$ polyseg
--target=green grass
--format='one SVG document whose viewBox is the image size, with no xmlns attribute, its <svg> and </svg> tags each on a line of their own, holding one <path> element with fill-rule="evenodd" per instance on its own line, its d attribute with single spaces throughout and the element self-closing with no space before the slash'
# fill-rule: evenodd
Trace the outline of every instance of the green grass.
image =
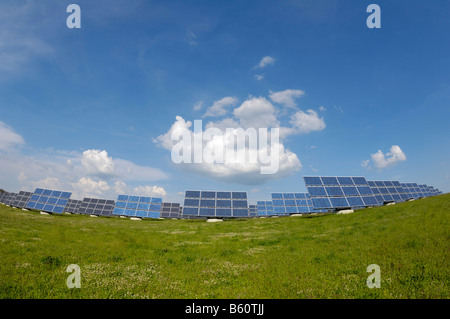
<svg viewBox="0 0 450 319">
<path fill-rule="evenodd" d="M 297 217 L 233 220 L 217 223 L 189 220 L 151 220 L 135 221 L 117 218 L 93 218 L 81 215 L 45 215 L 0 206 L 0 298 L 271 298 L 449 298 L 449 233 L 450 193 L 440 196 L 384 207 L 363 210 L 347 215 L 328 215 L 312 217 Z M 78 264 L 81 270 L 81 289 L 69 289 L 65 283 L 69 274 L 65 270 L 69 264 Z M 381 270 L 381 288 L 369 289 L 366 285 L 368 274 L 365 269 L 371 264 L 378 264 Z"/>
</svg>

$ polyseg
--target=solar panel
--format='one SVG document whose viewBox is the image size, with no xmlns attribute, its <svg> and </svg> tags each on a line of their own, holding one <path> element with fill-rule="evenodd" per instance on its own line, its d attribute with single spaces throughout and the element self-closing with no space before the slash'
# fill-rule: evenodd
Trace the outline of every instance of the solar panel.
<svg viewBox="0 0 450 319">
<path fill-rule="evenodd" d="M 7 205 L 11 206 L 17 194 L 15 193 L 7 193 L 7 194 L 4 199 L 3 203 L 6 205 Z"/>
<path fill-rule="evenodd" d="M 108 217 L 111 216 L 114 208 L 115 202 L 112 200 L 101 199 L 95 198 L 84 198 L 79 205 L 78 209 L 76 213 L 91 215 L 100 216 L 104 216 Z"/>
<path fill-rule="evenodd" d="M 187 217 L 195 216 L 204 218 L 211 217 L 249 217 L 250 215 L 246 192 L 202 191 L 186 191 L 183 205 L 182 216 Z"/>
<path fill-rule="evenodd" d="M 312 202 L 310 198 L 308 193 L 272 193 L 272 199 L 271 203 L 273 206 L 273 215 L 282 215 L 299 214 L 297 213 L 305 214 L 313 212 Z M 258 211 L 260 210 L 258 207 Z"/>
<path fill-rule="evenodd" d="M 31 197 L 33 193 L 31 192 L 21 191 L 13 198 L 15 199 L 11 202 L 11 206 L 17 207 L 20 208 L 25 208 L 26 205 Z"/>
<path fill-rule="evenodd" d="M 173 203 L 166 202 L 162 203 L 162 208 L 160 217 L 165 218 L 180 218 L 181 216 L 181 212 L 182 208 L 180 205 L 180 203 Z"/>
<path fill-rule="evenodd" d="M 413 198 L 412 194 L 409 190 L 409 188 L 402 186 L 404 185 L 397 181 L 368 181 L 370 187 L 380 205 L 391 202 L 402 202 L 407 200 Z"/>
<path fill-rule="evenodd" d="M 26 205 L 26 208 L 40 210 L 45 212 L 56 213 L 61 214 L 63 211 L 72 193 L 47 189 L 37 188 L 34 192 Z"/>
<path fill-rule="evenodd" d="M 369 207 L 378 205 L 375 195 L 372 191 L 367 180 L 363 177 L 345 177 L 341 176 L 335 177 L 330 176 L 326 177 L 314 176 L 305 176 L 304 179 L 308 193 L 311 198 L 314 211 L 321 211 L 351 208 L 357 209 L 358 208 Z"/>
<path fill-rule="evenodd" d="M 256 217 L 257 215 L 257 205 L 249 205 L 249 216 L 252 217 Z"/>
<path fill-rule="evenodd" d="M 6 198 L 9 193 L 5 192 L 4 193 L 0 193 L 0 203 L 4 203 L 4 199 Z"/>
<path fill-rule="evenodd" d="M 270 216 L 274 215 L 273 206 L 273 202 L 271 201 L 257 201 L 257 215 L 260 216 Z"/>
<path fill-rule="evenodd" d="M 77 214 L 79 213 L 78 211 L 83 201 L 79 200 L 69 199 L 63 211 L 65 212 Z"/>
<path fill-rule="evenodd" d="M 134 196 L 123 195 L 119 195 L 112 213 L 114 215 L 133 217 L 150 218 L 160 218 L 161 214 L 162 204 L 162 198 L 158 197 Z"/>
</svg>

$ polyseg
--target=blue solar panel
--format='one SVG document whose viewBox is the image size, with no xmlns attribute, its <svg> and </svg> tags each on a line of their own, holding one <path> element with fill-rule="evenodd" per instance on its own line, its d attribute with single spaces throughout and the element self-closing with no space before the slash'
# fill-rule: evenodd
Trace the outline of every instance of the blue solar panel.
<svg viewBox="0 0 450 319">
<path fill-rule="evenodd" d="M 325 197 L 319 197 L 315 198 L 312 198 L 312 201 L 314 208 L 320 208 L 318 209 L 327 208 L 332 208 L 329 198 Z"/>
<path fill-rule="evenodd" d="M 301 213 L 308 213 L 313 211 L 311 201 L 306 193 L 272 193 L 272 201 L 269 203 L 273 204 L 273 215 L 285 215 Z M 264 204 L 264 202 L 259 202 L 259 211 L 264 210 L 261 208 Z M 262 212 L 261 211 L 260 215 L 269 215 Z M 282 197 L 284 199 L 278 199 Z"/>
<path fill-rule="evenodd" d="M 373 194 L 370 187 L 368 186 L 358 186 L 357 188 L 361 196 L 362 195 L 373 195 Z"/>
<path fill-rule="evenodd" d="M 351 177 L 337 177 L 338 181 L 341 186 L 349 186 L 354 185 L 354 183 Z"/>
<path fill-rule="evenodd" d="M 327 196 L 327 194 L 324 187 L 308 186 L 307 187 L 308 192 L 311 197 L 326 196 Z"/>
<path fill-rule="evenodd" d="M 329 197 L 330 196 L 344 196 L 344 194 L 341 188 L 339 187 L 325 187 L 326 191 Z"/>
<path fill-rule="evenodd" d="M 368 184 L 365 178 L 363 177 L 352 177 L 353 180 L 355 185 L 368 185 Z"/>
<path fill-rule="evenodd" d="M 139 196 L 135 196 L 119 195 L 111 215 L 118 215 L 131 217 L 152 218 L 160 218 L 162 209 L 162 198 L 158 197 Z"/>
<path fill-rule="evenodd" d="M 196 217 L 250 217 L 250 209 L 247 200 L 247 196 L 246 192 L 231 192 L 199 191 L 186 191 L 183 209 L 181 216 L 184 216 L 188 218 Z M 256 206 L 252 208 L 253 215 L 256 215 L 257 207 Z"/>
<path fill-rule="evenodd" d="M 335 177 L 321 177 L 323 185 L 339 185 L 338 179 Z"/>
<path fill-rule="evenodd" d="M 331 206 L 334 208 L 349 208 L 350 206 L 345 197 L 330 197 Z"/>
<path fill-rule="evenodd" d="M 343 193 L 347 196 L 359 196 L 359 193 L 356 187 L 352 186 L 343 186 L 342 189 Z"/>
<path fill-rule="evenodd" d="M 36 188 L 36 189 L 26 205 L 26 208 L 39 210 L 51 213 L 55 213 L 60 214 L 63 212 L 66 205 L 71 195 L 71 192 L 64 192 L 47 189 Z"/>
<path fill-rule="evenodd" d="M 21 208 L 25 208 L 26 205 L 33 194 L 33 193 L 30 192 L 20 191 L 14 198 L 11 202 L 10 206 Z"/>
<path fill-rule="evenodd" d="M 347 201 L 348 201 L 350 207 L 354 207 L 355 208 L 360 207 L 364 207 L 365 205 L 361 197 L 360 197 L 354 196 L 356 197 L 347 197 Z"/>
<path fill-rule="evenodd" d="M 231 192 L 217 192 L 217 198 L 220 199 L 231 199 Z"/>
<path fill-rule="evenodd" d="M 320 209 L 325 209 L 329 208 L 333 209 L 352 208 L 360 208 L 370 206 L 375 206 L 379 205 L 367 181 L 364 177 L 304 177 L 305 182 L 309 195 L 312 199 L 312 202 L 315 210 Z"/>
<path fill-rule="evenodd" d="M 402 202 L 414 197 L 414 195 L 409 188 L 397 181 L 368 181 L 369 185 L 371 189 L 374 194 L 380 196 L 376 196 L 377 201 L 381 204 L 394 201 L 397 202 Z"/>
<path fill-rule="evenodd" d="M 257 212 L 258 216 L 270 216 L 274 215 L 273 206 L 273 205 L 272 201 L 258 201 L 257 204 Z"/>
<path fill-rule="evenodd" d="M 200 191 L 186 191 L 185 196 L 187 198 L 200 198 Z"/>
<path fill-rule="evenodd" d="M 310 185 L 312 186 L 317 185 L 315 186 L 323 185 L 322 180 L 321 181 L 320 177 L 303 177 L 304 181 L 307 186 Z"/>
</svg>

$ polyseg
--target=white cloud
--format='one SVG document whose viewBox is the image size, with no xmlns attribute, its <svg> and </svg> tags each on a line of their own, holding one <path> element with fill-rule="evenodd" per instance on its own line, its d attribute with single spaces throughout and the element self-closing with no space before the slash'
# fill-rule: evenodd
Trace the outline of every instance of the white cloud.
<svg viewBox="0 0 450 319">
<path fill-rule="evenodd" d="M 14 130 L 10 127 L 1 121 L 0 122 L 0 151 L 4 150 L 3 151 L 11 149 L 11 148 L 16 146 L 25 144 L 24 140 L 22 136 L 14 132 Z"/>
<path fill-rule="evenodd" d="M 84 151 L 81 159 L 81 163 L 84 167 L 86 169 L 86 173 L 91 175 L 107 177 L 113 177 L 115 174 L 115 169 L 114 164 L 112 159 L 105 150 L 102 151 L 98 150 L 93 149 Z"/>
<path fill-rule="evenodd" d="M 203 103 L 203 101 L 200 101 L 196 102 L 193 108 L 194 111 L 198 111 L 202 109 Z"/>
<path fill-rule="evenodd" d="M 325 129 L 326 125 L 324 119 L 319 117 L 316 111 L 310 109 L 305 112 L 300 110 L 291 116 L 290 123 L 294 126 L 288 129 L 290 134 L 304 134 Z"/>
<path fill-rule="evenodd" d="M 289 150 L 285 149 L 284 145 L 280 142 L 273 141 L 273 144 L 269 143 L 266 148 L 253 149 L 248 144 L 237 150 L 237 156 L 242 155 L 246 158 L 255 158 L 259 159 L 261 154 L 278 154 L 277 160 L 279 169 L 276 174 L 261 174 L 261 168 L 263 165 L 260 161 L 252 162 L 239 163 L 228 161 L 220 163 L 203 161 L 203 163 L 184 163 L 178 164 L 179 168 L 185 171 L 191 172 L 225 182 L 229 182 L 252 185 L 260 184 L 272 179 L 280 178 L 289 175 L 298 170 L 302 167 L 301 163 L 295 154 Z M 223 135 L 222 139 L 198 140 L 192 137 L 195 135 L 191 128 L 191 123 L 177 115 L 176 120 L 167 133 L 158 137 L 155 141 L 168 150 L 172 150 L 173 143 L 170 137 L 175 130 L 183 128 L 189 131 L 191 136 L 191 142 L 190 148 L 186 151 L 190 152 L 194 149 L 209 149 L 213 150 L 222 149 L 225 154 L 231 140 L 234 142 L 234 130 L 225 130 L 233 127 L 223 127 L 219 128 L 215 126 Z M 239 121 L 245 125 L 256 125 L 276 123 L 276 117 L 263 118 L 268 115 L 264 111 L 271 113 L 272 110 L 270 102 L 262 98 L 254 98 L 243 103 L 235 114 L 239 117 Z M 230 124 L 235 125 L 238 123 L 232 119 L 227 119 Z M 210 128 L 210 122 L 205 126 Z M 254 124 L 250 122 L 256 120 Z"/>
<path fill-rule="evenodd" d="M 90 178 L 82 177 L 75 183 L 71 184 L 73 192 L 73 197 L 76 198 L 94 197 L 95 198 L 104 198 L 105 192 L 111 189 L 107 182 L 102 180 L 96 181 Z"/>
<path fill-rule="evenodd" d="M 363 160 L 361 164 L 361 166 L 367 168 L 365 167 L 369 167 L 370 161 L 371 160 Z"/>
<path fill-rule="evenodd" d="M 188 138 L 187 145 L 183 146 L 183 152 L 192 161 L 188 163 L 182 161 L 176 166 L 182 170 L 213 178 L 221 181 L 242 184 L 260 184 L 269 180 L 286 176 L 300 169 L 302 165 L 296 154 L 287 149 L 283 143 L 283 139 L 290 135 L 300 135 L 322 130 L 326 127 L 324 119 L 318 116 L 317 112 L 310 109 L 306 111 L 298 110 L 287 118 L 285 116 L 290 109 L 284 110 L 281 118 L 286 121 L 288 125 L 282 126 L 280 120 L 276 117 L 280 116 L 280 112 L 266 97 L 250 97 L 232 111 L 229 117 L 224 118 L 219 121 L 210 121 L 202 124 L 202 131 L 214 128 L 219 136 L 213 136 L 206 139 L 200 136 L 201 132 L 194 133 L 193 123 L 178 116 L 167 132 L 154 139 L 156 144 L 172 152 L 174 146 L 178 145 L 179 140 L 172 141 L 172 135 L 177 136 L 181 133 L 189 132 L 183 138 Z M 259 128 L 267 128 L 269 132 L 273 128 L 280 128 L 280 140 L 264 149 L 254 147 L 247 143 L 243 146 L 238 147 L 235 151 L 239 155 L 247 159 L 245 162 L 219 161 L 210 154 L 218 152 L 223 156 L 231 147 L 235 148 L 235 133 L 239 130 L 247 130 L 252 128 L 256 130 L 256 135 Z M 276 154 L 279 170 L 274 174 L 261 174 L 263 165 L 259 161 L 261 154 Z M 288 90 L 272 93 L 273 99 L 283 104 L 292 105 L 294 97 L 302 96 L 303 91 L 297 90 Z M 202 150 L 203 159 L 202 163 L 194 163 L 194 150 Z M 223 114 L 220 107 L 216 107 L 213 114 Z M 258 158 L 257 162 L 248 160 Z"/>
<path fill-rule="evenodd" d="M 26 174 L 22 171 L 21 171 L 18 176 L 18 181 L 22 183 L 26 181 L 27 179 L 27 178 Z"/>
<path fill-rule="evenodd" d="M 262 58 L 257 66 L 259 68 L 264 68 L 268 65 L 273 65 L 275 63 L 275 59 L 273 57 L 269 56 L 266 56 Z"/>
<path fill-rule="evenodd" d="M 163 187 L 157 186 L 145 186 L 139 185 L 133 189 L 133 194 L 140 196 L 159 197 L 163 197 L 167 196 L 167 193 Z"/>
<path fill-rule="evenodd" d="M 192 122 L 190 121 L 186 121 L 180 116 L 176 116 L 176 120 L 172 125 L 168 131 L 168 132 L 153 139 L 153 142 L 167 150 L 171 150 L 174 144 L 171 138 L 172 134 L 183 131 L 184 129 L 188 129 L 192 126 Z"/>
<path fill-rule="evenodd" d="M 233 111 L 233 115 L 239 120 L 239 125 L 245 129 L 250 127 L 257 128 L 262 128 L 279 127 L 279 122 L 275 116 L 276 110 L 272 104 L 264 97 L 260 97 L 256 98 L 251 98 L 242 103 L 241 105 Z"/>
<path fill-rule="evenodd" d="M 238 99 L 235 97 L 225 97 L 221 99 L 220 100 L 214 101 L 213 105 L 208 108 L 203 116 L 204 117 L 213 117 L 225 115 L 227 112 L 226 107 L 237 104 Z"/>
<path fill-rule="evenodd" d="M 305 92 L 301 90 L 288 89 L 283 91 L 275 92 L 270 91 L 270 99 L 274 102 L 288 107 L 295 108 L 296 106 L 294 99 L 302 96 L 306 93 Z"/>
<path fill-rule="evenodd" d="M 263 74 L 256 74 L 254 75 L 255 79 L 260 80 L 264 79 L 265 75 Z"/>
<path fill-rule="evenodd" d="M 117 194 L 123 194 L 127 193 L 127 186 L 125 182 L 121 181 L 115 181 L 114 185 L 114 189 Z"/>
<path fill-rule="evenodd" d="M 371 158 L 374 164 L 374 167 L 377 168 L 381 169 L 389 167 L 394 165 L 399 162 L 404 161 L 406 160 L 406 156 L 399 146 L 397 145 L 392 145 L 388 153 L 386 153 L 386 155 L 380 150 L 373 154 L 371 154 Z"/>
</svg>

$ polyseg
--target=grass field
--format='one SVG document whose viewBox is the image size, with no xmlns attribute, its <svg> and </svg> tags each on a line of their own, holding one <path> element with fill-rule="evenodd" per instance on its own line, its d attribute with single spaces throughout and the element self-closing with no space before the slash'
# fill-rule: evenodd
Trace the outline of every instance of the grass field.
<svg viewBox="0 0 450 319">
<path fill-rule="evenodd" d="M 93 218 L 82 215 L 43 216 L 38 213 L 0 206 L 0 298 L 249 298 L 449 298 L 450 193 L 439 196 L 388 206 L 363 210 L 347 215 L 230 220 L 220 223 L 189 220 L 151 220 L 135 221 L 117 218 Z M 65 283 L 69 274 L 65 271 L 69 264 L 78 264 L 81 271 L 81 288 L 69 289 Z M 369 264 L 378 264 L 381 270 L 381 288 L 369 289 L 365 283 L 369 274 L 366 270 Z"/>
</svg>

